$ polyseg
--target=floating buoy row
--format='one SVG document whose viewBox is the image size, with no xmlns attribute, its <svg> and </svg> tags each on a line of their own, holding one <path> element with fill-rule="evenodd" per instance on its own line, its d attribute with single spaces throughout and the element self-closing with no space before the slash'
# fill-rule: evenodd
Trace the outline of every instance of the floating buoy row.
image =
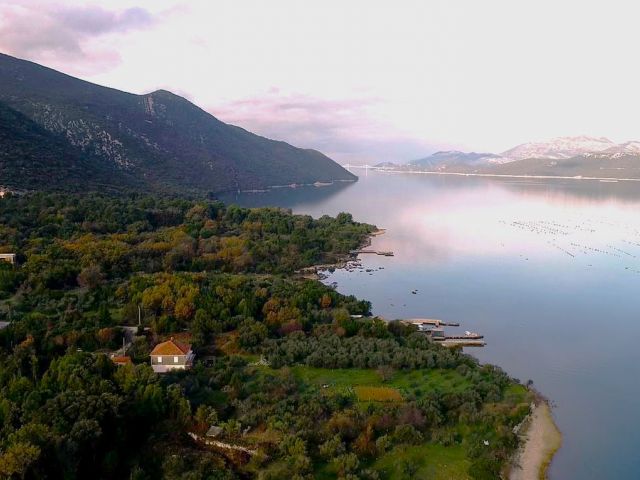
<svg viewBox="0 0 640 480">
<path fill-rule="evenodd" d="M 571 245 L 580 248 L 598 253 L 612 256 L 620 258 L 622 258 L 622 256 L 615 253 L 609 252 L 608 251 L 583 245 L 581 245 L 572 242 Z"/>
<path fill-rule="evenodd" d="M 574 222 L 561 222 L 545 220 L 500 220 L 500 223 L 519 230 L 541 236 L 547 237 L 546 243 L 555 249 L 572 258 L 586 256 L 603 255 L 611 258 L 626 259 L 635 259 L 640 258 L 640 254 L 635 248 L 640 247 L 640 229 L 637 225 L 623 224 L 604 219 L 579 218 Z M 627 237 L 619 240 L 620 246 L 616 246 L 616 243 L 603 245 L 599 243 L 610 235 L 610 230 Z M 624 267 L 627 272 L 640 274 L 640 266 L 629 265 Z M 598 244 L 591 244 L 580 240 L 592 237 Z M 519 256 L 526 260 L 530 260 L 524 251 Z M 576 241 L 564 240 L 566 236 L 575 237 Z M 623 242 L 630 247 L 622 246 Z M 593 267 L 590 263 L 587 267 Z"/>
<path fill-rule="evenodd" d="M 633 258 L 637 258 L 636 256 L 630 253 L 610 245 L 607 245 L 607 247 L 617 251 L 625 255 L 629 256 Z"/>
<path fill-rule="evenodd" d="M 575 257 L 575 255 L 567 250 L 552 242 L 547 242 L 550 244 L 561 251 L 568 255 L 572 257 Z"/>
</svg>

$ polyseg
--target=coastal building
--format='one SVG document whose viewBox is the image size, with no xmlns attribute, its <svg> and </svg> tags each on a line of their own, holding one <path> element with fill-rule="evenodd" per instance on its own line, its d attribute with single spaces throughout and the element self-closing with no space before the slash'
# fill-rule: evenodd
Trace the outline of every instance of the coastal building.
<svg viewBox="0 0 640 480">
<path fill-rule="evenodd" d="M 118 366 L 131 365 L 132 365 L 132 359 L 128 356 L 114 356 L 110 358 L 114 364 Z"/>
<path fill-rule="evenodd" d="M 150 354 L 151 365 L 155 373 L 165 373 L 171 370 L 180 369 L 188 369 L 192 367 L 195 356 L 191 348 L 191 344 L 184 344 L 175 340 L 172 336 L 170 340 L 157 344 Z"/>
<path fill-rule="evenodd" d="M 435 327 L 437 328 L 433 328 L 428 331 L 429 334 L 433 340 L 444 340 L 445 338 L 445 333 L 443 328 Z"/>
<path fill-rule="evenodd" d="M 13 266 L 16 262 L 16 254 L 14 253 L 3 253 L 1 254 L 0 255 L 0 261 L 5 261 L 11 263 Z"/>
</svg>

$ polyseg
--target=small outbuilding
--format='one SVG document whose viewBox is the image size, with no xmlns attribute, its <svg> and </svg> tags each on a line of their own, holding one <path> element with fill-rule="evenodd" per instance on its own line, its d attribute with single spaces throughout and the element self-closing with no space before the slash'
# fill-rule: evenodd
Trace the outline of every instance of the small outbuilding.
<svg viewBox="0 0 640 480">
<path fill-rule="evenodd" d="M 133 364 L 132 359 L 128 356 L 114 356 L 110 358 L 114 364 L 118 366 L 131 365 Z"/>
<path fill-rule="evenodd" d="M 1 253 L 0 256 L 0 261 L 5 261 L 13 265 L 15 265 L 16 261 L 16 254 L 14 253 Z"/>
</svg>

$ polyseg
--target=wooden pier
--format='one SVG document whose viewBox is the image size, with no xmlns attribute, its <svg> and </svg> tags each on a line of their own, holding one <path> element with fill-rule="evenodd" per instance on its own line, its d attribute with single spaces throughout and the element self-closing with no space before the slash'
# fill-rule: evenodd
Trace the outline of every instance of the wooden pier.
<svg viewBox="0 0 640 480">
<path fill-rule="evenodd" d="M 370 249 L 361 249 L 359 250 L 352 250 L 351 249 L 350 254 L 354 255 L 363 254 L 374 254 L 384 256 L 394 256 L 394 253 L 391 251 L 382 251 Z"/>
<path fill-rule="evenodd" d="M 448 347 L 454 347 L 458 346 L 467 347 L 483 347 L 487 344 L 484 340 L 468 339 L 446 339 L 437 343 L 441 345 Z"/>
<path fill-rule="evenodd" d="M 483 335 L 477 334 L 469 334 L 471 335 L 457 336 L 445 336 L 445 340 L 477 340 L 482 339 L 485 337 Z"/>
<path fill-rule="evenodd" d="M 418 326 L 419 325 L 432 325 L 437 327 L 450 326 L 459 328 L 460 324 L 456 322 L 446 322 L 442 320 L 437 319 L 419 318 L 415 318 L 411 319 L 404 319 L 400 322 L 405 324 Z"/>
<path fill-rule="evenodd" d="M 401 320 L 401 322 L 407 325 L 412 325 L 417 327 L 418 331 L 429 336 L 430 339 L 440 345 L 447 347 L 483 347 L 487 344 L 483 339 L 483 335 L 476 333 L 468 332 L 464 335 L 445 335 L 443 327 L 448 326 L 458 327 L 461 325 L 456 322 L 447 322 L 437 319 L 415 318 Z"/>
</svg>

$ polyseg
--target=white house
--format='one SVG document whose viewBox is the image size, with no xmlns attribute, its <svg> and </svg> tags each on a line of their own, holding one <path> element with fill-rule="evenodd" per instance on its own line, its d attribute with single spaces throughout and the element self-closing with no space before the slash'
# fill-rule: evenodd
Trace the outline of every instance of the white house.
<svg viewBox="0 0 640 480">
<path fill-rule="evenodd" d="M 183 344 L 176 341 L 172 338 L 167 341 L 157 344 L 150 354 L 151 360 L 151 365 L 155 373 L 164 373 L 176 369 L 188 369 L 192 367 L 195 356 L 191 348 L 191 344 Z"/>
</svg>

